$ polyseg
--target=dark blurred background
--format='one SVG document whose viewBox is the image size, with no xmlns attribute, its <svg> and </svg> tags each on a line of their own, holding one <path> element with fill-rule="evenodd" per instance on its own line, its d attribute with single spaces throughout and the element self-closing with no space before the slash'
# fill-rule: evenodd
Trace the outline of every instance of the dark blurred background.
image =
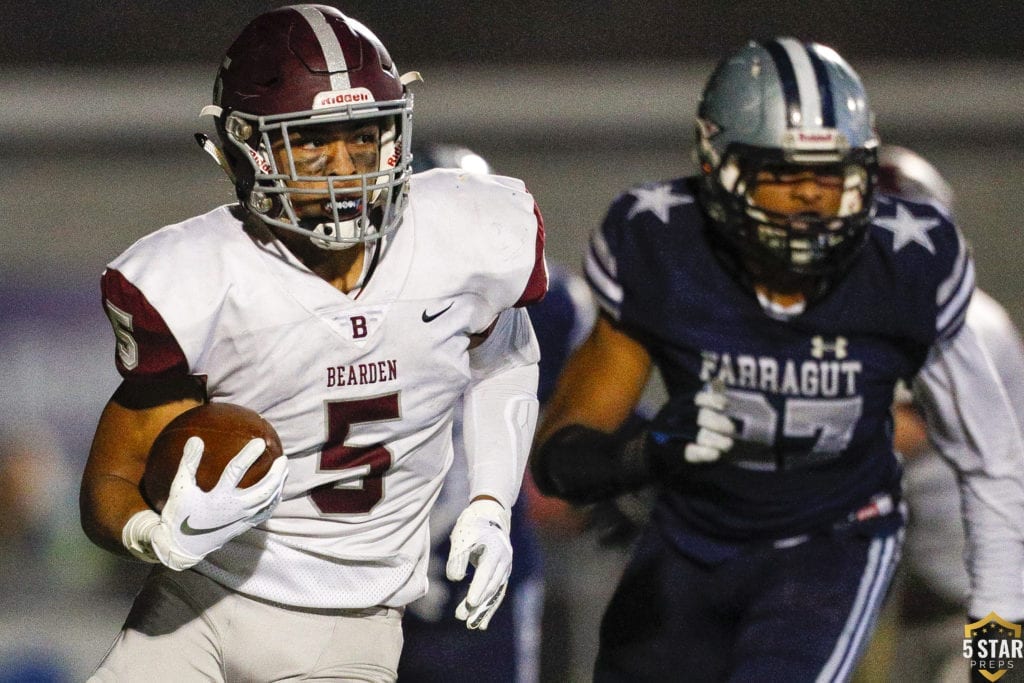
<svg viewBox="0 0 1024 683">
<path fill-rule="evenodd" d="M 0 499 L 0 536 L 4 544 L 0 598 L 0 681 L 17 680 L 18 666 L 49 666 L 54 680 L 78 680 L 99 659 L 119 625 L 135 584 L 131 571 L 88 546 L 77 527 L 77 484 L 98 413 L 118 380 L 112 364 L 113 339 L 99 306 L 98 277 L 105 263 L 143 234 L 233 200 L 231 185 L 191 139 L 194 131 L 212 132 L 196 114 L 210 100 L 213 78 L 224 50 L 248 19 L 281 2 L 14 2 L 0 1 L 0 215 L 6 223 L 0 241 L 0 478 L 25 485 Z M 786 34 L 830 44 L 861 73 L 872 101 L 883 141 L 911 146 L 935 164 L 957 192 L 955 211 L 976 252 L 979 280 L 1021 323 L 1024 315 L 1018 248 L 1019 200 L 1024 179 L 1024 4 L 1016 1 L 887 3 L 855 2 L 550 2 L 360 1 L 334 4 L 370 26 L 387 45 L 401 70 L 421 70 L 425 80 L 416 90 L 415 137 L 468 144 L 504 173 L 525 179 L 546 217 L 550 257 L 578 270 L 585 240 L 615 194 L 638 182 L 691 173 L 692 119 L 700 89 L 714 62 L 749 38 Z M 596 606 L 614 582 L 598 570 L 589 575 L 578 566 L 580 591 Z M 567 649 L 586 661 L 590 642 L 569 639 Z M 561 680 L 586 676 L 570 661 Z"/>
<path fill-rule="evenodd" d="M 740 0 L 726 3 L 661 0 L 626 2 L 525 0 L 476 3 L 453 0 L 370 2 L 333 3 L 372 28 L 403 63 L 460 62 L 518 67 L 524 64 L 583 65 L 599 62 L 634 62 L 700 60 L 732 49 L 741 38 L 787 34 L 828 43 L 849 59 L 882 56 L 898 59 L 1019 58 L 1024 39 L 1024 5 L 1008 0 L 970 3 L 937 2 L 883 3 L 861 0 L 842 2 L 759 2 Z M 166 64 L 177 62 L 216 63 L 242 23 L 265 9 L 290 4 L 285 2 L 197 1 L 169 3 L 150 0 L 105 2 L 86 9 L 80 0 L 35 3 L 1 2 L 6 28 L 0 59 L 8 64 L 113 65 L 128 63 Z"/>
<path fill-rule="evenodd" d="M 1005 1 L 967 3 L 787 2 L 489 2 L 358 2 L 338 5 L 378 32 L 402 70 L 420 70 L 426 82 L 417 87 L 416 133 L 420 138 L 457 140 L 473 146 L 503 172 L 523 177 L 540 200 L 552 232 L 552 255 L 576 264 L 582 235 L 592 228 L 613 194 L 637 181 L 689 172 L 692 118 L 700 88 L 714 62 L 749 38 L 786 34 L 833 45 L 865 78 L 883 140 L 912 146 L 936 164 L 958 191 L 958 214 L 978 248 L 980 280 L 1004 298 L 1018 317 L 1024 313 L 1010 284 L 1016 256 L 997 242 L 1016 220 L 1006 199 L 1019 186 L 1024 128 L 1024 3 Z M 68 280 L 96 276 L 103 263 L 140 234 L 231 198 L 230 189 L 191 140 L 192 131 L 210 129 L 195 114 L 209 101 L 213 78 L 223 51 L 247 19 L 282 2 L 109 2 L 86 10 L 82 2 L 18 3 L 3 1 L 4 34 L 0 46 L 0 150 L 4 163 L 3 207 L 12 227 L 0 255 L 2 276 Z"/>
</svg>

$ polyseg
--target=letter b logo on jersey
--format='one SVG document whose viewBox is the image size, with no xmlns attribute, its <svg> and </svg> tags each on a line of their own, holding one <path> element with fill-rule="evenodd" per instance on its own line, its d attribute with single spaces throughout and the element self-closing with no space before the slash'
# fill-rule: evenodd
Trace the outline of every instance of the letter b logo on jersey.
<svg viewBox="0 0 1024 683">
<path fill-rule="evenodd" d="M 348 306 L 341 310 L 328 313 L 324 318 L 340 335 L 359 346 L 370 343 L 382 329 L 389 309 L 389 305 L 371 305 L 358 307 Z"/>
<path fill-rule="evenodd" d="M 352 316 L 350 320 L 352 327 L 352 335 L 354 339 L 360 339 L 367 336 L 367 319 L 363 316 Z"/>
</svg>

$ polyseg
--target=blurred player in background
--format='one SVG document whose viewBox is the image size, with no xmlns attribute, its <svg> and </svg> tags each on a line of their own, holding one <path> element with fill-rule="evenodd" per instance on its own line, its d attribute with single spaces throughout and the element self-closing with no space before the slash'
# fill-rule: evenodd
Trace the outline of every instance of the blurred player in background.
<svg viewBox="0 0 1024 683">
<path fill-rule="evenodd" d="M 891 404 L 898 380 L 912 380 L 936 444 L 960 471 L 964 519 L 971 531 L 969 614 L 983 616 L 994 610 L 1011 621 L 1024 617 L 1024 472 L 1017 465 L 1024 454 L 1016 414 L 975 330 L 964 322 L 975 279 L 969 249 L 944 211 L 875 193 L 878 139 L 861 79 L 837 53 L 822 45 L 783 38 L 749 43 L 720 63 L 706 84 L 697 115 L 698 176 L 638 186 L 617 198 L 590 243 L 585 272 L 603 310 L 594 331 L 566 365 L 538 434 L 532 469 L 540 491 L 587 503 L 655 482 L 661 487 L 658 501 L 603 620 L 595 677 L 598 681 L 658 681 L 693 675 L 703 680 L 848 680 L 872 631 L 899 556 L 904 518 L 900 489 L 901 467 L 893 449 Z M 612 435 L 631 413 L 655 363 L 668 388 L 669 401 L 640 436 L 625 440 Z"/>
<path fill-rule="evenodd" d="M 428 516 L 451 461 L 453 411 L 461 404 L 468 480 L 463 509 L 454 523 L 446 572 L 455 581 L 476 568 L 455 614 L 469 629 L 485 629 L 503 599 L 511 566 L 510 523 L 537 414 L 538 347 L 524 306 L 540 299 L 546 290 L 542 219 L 533 198 L 519 180 L 439 169 L 411 176 L 412 74 L 400 76 L 386 49 L 369 29 L 330 6 L 298 5 L 271 10 L 250 22 L 228 50 L 215 82 L 212 115 L 222 147 L 198 137 L 234 181 L 239 202 L 149 234 L 112 262 L 102 277 L 103 302 L 117 339 L 116 364 L 124 379 L 102 414 L 81 485 L 82 525 L 95 544 L 156 565 L 94 680 L 394 680 L 398 674 L 404 606 L 426 593 L 429 552 Z M 172 417 L 207 400 L 242 404 L 262 413 L 280 435 L 287 458 L 278 460 L 263 480 L 244 490 L 233 485 L 265 446 L 256 439 L 241 450 L 213 490 L 205 492 L 194 483 L 202 440 L 190 439 L 161 514 L 146 506 L 138 486 L 151 443 Z"/>
<path fill-rule="evenodd" d="M 427 595 L 409 605 L 403 621 L 405 640 L 399 668 L 399 679 L 411 683 L 419 681 L 503 681 L 525 683 L 539 680 L 544 581 L 541 547 L 529 511 L 528 481 L 512 510 L 511 539 L 514 555 L 505 608 L 496 613 L 485 632 L 472 634 L 453 614 L 465 588 L 445 576 L 444 567 L 450 548 L 449 533 L 467 498 L 467 460 L 459 444 L 462 414 L 457 414 L 454 426 L 456 447 L 453 462 L 430 518 L 431 539 L 430 584 Z M 550 266 L 548 292 L 544 299 L 528 309 L 540 349 L 538 397 L 543 406 L 570 351 L 578 345 L 589 331 L 596 310 L 584 281 L 564 268 Z M 442 143 L 426 144 L 417 141 L 413 149 L 413 170 L 418 173 L 435 168 L 455 168 L 467 173 L 493 173 L 488 161 L 463 146 Z"/>
<path fill-rule="evenodd" d="M 63 531 L 69 528 L 62 507 L 55 502 L 67 499 L 66 494 L 71 484 L 68 463 L 52 431 L 42 425 L 20 426 L 0 425 L 0 539 L 0 589 L 3 595 L 4 610 L 0 610 L 0 682 L 29 681 L 60 683 L 73 680 L 66 644 L 60 644 L 55 637 L 47 638 L 31 622 L 40 613 L 40 605 L 52 595 L 66 597 L 80 591 L 84 586 L 66 586 L 61 570 L 77 564 L 78 558 L 71 555 L 60 557 Z"/>
<path fill-rule="evenodd" d="M 969 663 L 962 654 L 963 619 L 970 590 L 970 579 L 963 562 L 965 543 L 956 470 L 929 445 L 924 417 L 907 390 L 898 393 L 894 408 L 896 449 L 906 457 L 904 484 L 909 513 L 903 561 L 898 575 L 893 610 L 896 617 L 895 648 L 891 656 L 891 676 L 894 681 L 946 682 L 967 680 Z M 1017 409 L 1019 424 L 1024 425 L 1024 344 L 1007 311 L 989 295 L 977 288 L 967 309 L 967 323 L 975 331 L 999 372 L 1011 402 Z M 917 203 L 930 203 L 952 214 L 954 194 L 949 184 L 932 164 L 909 148 L 884 144 L 879 151 L 879 191 Z"/>
</svg>

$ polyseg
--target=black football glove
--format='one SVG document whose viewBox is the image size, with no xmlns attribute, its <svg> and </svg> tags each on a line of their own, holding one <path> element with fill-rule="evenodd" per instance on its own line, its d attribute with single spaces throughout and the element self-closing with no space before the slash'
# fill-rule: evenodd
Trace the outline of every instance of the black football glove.
<svg viewBox="0 0 1024 683">
<path fill-rule="evenodd" d="M 728 401 L 724 385 L 719 379 L 707 384 L 697 392 L 677 396 L 666 403 L 655 417 L 643 435 L 644 449 L 648 456 L 652 472 L 659 478 L 675 478 L 684 475 L 688 465 L 716 462 L 735 445 L 736 425 L 725 413 Z"/>
</svg>

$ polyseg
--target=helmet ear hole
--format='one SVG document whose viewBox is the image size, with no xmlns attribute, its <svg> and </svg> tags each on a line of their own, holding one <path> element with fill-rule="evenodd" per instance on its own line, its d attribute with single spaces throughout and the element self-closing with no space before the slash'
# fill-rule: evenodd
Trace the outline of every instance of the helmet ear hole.
<svg viewBox="0 0 1024 683">
<path fill-rule="evenodd" d="M 225 119 L 224 126 L 227 133 L 236 143 L 249 144 L 249 140 L 253 137 L 254 130 L 252 125 L 236 114 L 228 114 Z"/>
</svg>

